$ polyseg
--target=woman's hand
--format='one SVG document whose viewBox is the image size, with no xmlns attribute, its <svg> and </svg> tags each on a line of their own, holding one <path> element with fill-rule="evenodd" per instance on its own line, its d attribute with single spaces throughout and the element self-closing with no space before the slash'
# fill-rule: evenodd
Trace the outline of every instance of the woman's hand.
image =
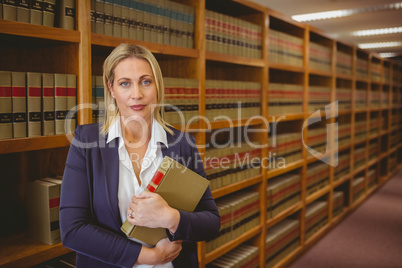
<svg viewBox="0 0 402 268">
<path fill-rule="evenodd" d="M 172 234 L 176 231 L 179 223 L 180 217 L 179 212 L 175 209 L 171 208 L 161 196 L 155 193 L 145 191 L 138 195 L 132 197 L 127 213 L 127 218 L 130 223 L 134 225 L 144 226 L 151 228 L 167 228 Z"/>
<path fill-rule="evenodd" d="M 141 250 L 140 254 L 137 260 L 137 264 L 146 264 L 151 265 L 162 264 L 171 262 L 179 255 L 182 248 L 182 241 L 175 241 L 171 242 L 168 238 L 164 238 L 158 242 L 154 248 L 148 248 L 143 246 Z"/>
</svg>

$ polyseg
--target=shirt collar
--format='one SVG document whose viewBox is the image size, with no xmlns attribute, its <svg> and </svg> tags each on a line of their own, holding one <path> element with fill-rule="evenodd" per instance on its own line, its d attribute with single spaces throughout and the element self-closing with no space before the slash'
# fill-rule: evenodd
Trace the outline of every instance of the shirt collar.
<svg viewBox="0 0 402 268">
<path fill-rule="evenodd" d="M 150 143 L 151 146 L 157 147 L 159 142 L 163 144 L 168 148 L 167 136 L 166 132 L 160 123 L 153 119 L 152 117 L 152 133 Z M 117 138 L 119 138 L 119 146 L 120 148 L 123 144 L 123 139 L 121 133 L 120 121 L 118 117 L 116 117 L 116 118 L 109 128 L 108 133 L 107 143 L 109 143 L 113 140 Z"/>
</svg>

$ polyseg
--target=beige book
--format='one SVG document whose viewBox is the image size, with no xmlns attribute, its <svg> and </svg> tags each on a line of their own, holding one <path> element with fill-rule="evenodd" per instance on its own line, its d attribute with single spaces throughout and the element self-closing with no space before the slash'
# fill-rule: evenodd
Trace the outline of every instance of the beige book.
<svg viewBox="0 0 402 268">
<path fill-rule="evenodd" d="M 77 92 L 76 75 L 75 75 L 70 74 L 66 75 L 67 82 L 66 107 L 66 127 L 65 129 L 66 133 L 73 133 L 76 127 L 77 110 L 76 106 L 77 98 Z"/>
<path fill-rule="evenodd" d="M 17 3 L 17 21 L 22 22 L 29 23 L 30 21 L 30 1 L 28 0 L 18 0 Z"/>
<path fill-rule="evenodd" d="M 0 2 L 0 19 L 3 19 L 3 2 Z"/>
<path fill-rule="evenodd" d="M 54 93 L 55 95 L 54 84 L 54 74 L 44 73 L 42 75 L 42 105 L 43 133 L 44 136 L 55 135 L 55 98 Z"/>
<path fill-rule="evenodd" d="M 43 1 L 41 0 L 30 0 L 30 23 L 33 24 L 39 25 L 43 25 Z"/>
<path fill-rule="evenodd" d="M 157 193 L 172 207 L 179 210 L 189 212 L 193 212 L 207 188 L 209 184 L 208 180 L 170 158 L 165 156 L 163 160 L 151 181 L 147 186 L 146 191 Z M 150 245 L 156 245 L 157 242 L 167 236 L 166 233 L 167 230 L 163 228 L 150 228 L 139 226 L 133 226 L 126 220 L 121 227 L 122 231 L 129 236 L 133 237 Z"/>
<path fill-rule="evenodd" d="M 75 30 L 75 17 L 76 11 L 75 4 L 75 0 L 60 0 L 59 21 L 59 27 L 62 28 L 71 30 Z"/>
<path fill-rule="evenodd" d="M 129 2 L 131 1 L 126 0 L 122 0 L 121 22 L 122 26 L 121 35 L 122 38 L 129 38 L 129 33 L 130 15 L 130 11 Z"/>
<path fill-rule="evenodd" d="M 27 190 L 27 210 L 28 232 L 30 237 L 50 245 L 61 243 L 59 223 L 59 218 L 60 190 L 60 185 L 46 181 L 36 180 L 28 185 Z"/>
<path fill-rule="evenodd" d="M 105 0 L 104 3 L 104 34 L 109 36 L 113 36 L 113 1 L 111 0 Z"/>
<path fill-rule="evenodd" d="M 100 34 L 104 34 L 105 15 L 104 8 L 105 4 L 103 0 L 96 0 L 95 3 L 95 33 Z"/>
<path fill-rule="evenodd" d="M 55 22 L 56 4 L 56 0 L 43 0 L 43 25 L 46 26 L 53 27 L 55 26 Z"/>
<path fill-rule="evenodd" d="M 27 72 L 27 103 L 28 123 L 27 128 L 28 126 L 28 137 L 36 137 L 42 135 L 42 113 L 41 109 L 42 109 L 41 105 L 42 101 L 41 98 L 42 92 L 41 94 L 42 88 L 41 89 L 42 81 L 42 77 L 41 73 L 35 73 Z"/>
<path fill-rule="evenodd" d="M 65 134 L 65 124 L 67 105 L 67 100 L 66 102 L 67 94 L 67 79 L 66 74 L 54 74 L 55 88 L 55 133 L 56 135 Z"/>
<path fill-rule="evenodd" d="M 112 9 L 113 19 L 113 36 L 116 37 L 122 37 L 122 20 L 121 22 L 122 16 L 122 11 L 121 0 L 114 0 L 113 3 Z"/>
<path fill-rule="evenodd" d="M 104 90 L 103 77 L 101 76 L 96 76 L 95 80 L 96 84 L 96 95 L 97 113 L 97 122 L 103 122 L 105 117 L 105 109 Z"/>
<path fill-rule="evenodd" d="M 27 110 L 26 103 L 26 72 L 12 72 L 12 96 L 13 118 L 13 138 L 21 138 L 26 137 Z"/>
<path fill-rule="evenodd" d="M 16 3 L 17 5 L 17 0 L 3 0 L 3 18 L 4 20 L 17 21 L 17 8 Z"/>
<path fill-rule="evenodd" d="M 137 19 L 135 15 L 136 13 L 136 2 L 132 1 L 129 1 L 129 15 L 128 20 L 129 18 L 128 33 L 128 38 L 131 39 L 136 39 L 136 26 L 137 28 L 136 19 Z"/>
<path fill-rule="evenodd" d="M 12 95 L 11 72 L 0 71 L 0 139 L 9 139 L 13 137 L 12 109 Z"/>
</svg>

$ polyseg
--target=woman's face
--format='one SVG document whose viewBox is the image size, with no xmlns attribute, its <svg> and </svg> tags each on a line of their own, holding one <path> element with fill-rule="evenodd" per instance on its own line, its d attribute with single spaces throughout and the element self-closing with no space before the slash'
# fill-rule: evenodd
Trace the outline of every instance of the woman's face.
<svg viewBox="0 0 402 268">
<path fill-rule="evenodd" d="M 128 58 L 123 60 L 116 66 L 114 71 L 115 77 L 113 84 L 109 86 L 112 96 L 114 96 L 121 115 L 126 122 L 133 121 L 150 124 L 151 122 L 151 116 L 157 103 L 157 89 L 151 66 L 146 60 L 135 58 Z"/>
</svg>

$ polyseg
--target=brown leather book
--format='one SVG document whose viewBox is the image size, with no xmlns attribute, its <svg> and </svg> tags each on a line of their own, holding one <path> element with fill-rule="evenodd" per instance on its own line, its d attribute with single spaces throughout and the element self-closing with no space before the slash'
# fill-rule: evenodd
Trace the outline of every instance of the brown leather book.
<svg viewBox="0 0 402 268">
<path fill-rule="evenodd" d="M 29 23 L 30 21 L 30 1 L 28 0 L 18 0 L 17 3 L 17 21 L 22 22 Z"/>
<path fill-rule="evenodd" d="M 59 15 L 58 17 L 59 21 L 59 27 L 62 28 L 70 30 L 75 30 L 75 17 L 76 11 L 75 4 L 75 0 L 60 0 Z"/>
<path fill-rule="evenodd" d="M 157 193 L 172 207 L 187 212 L 193 212 L 208 186 L 210 182 L 203 177 L 177 162 L 169 157 L 165 156 L 163 160 L 151 181 L 147 186 L 146 191 Z M 156 245 L 157 242 L 167 236 L 165 228 L 150 228 L 139 226 L 135 226 L 131 224 L 126 220 L 120 229 L 127 235 L 151 245 Z"/>
<path fill-rule="evenodd" d="M 3 0 L 3 12 L 2 12 L 4 20 L 17 21 L 17 0 Z"/>
</svg>

